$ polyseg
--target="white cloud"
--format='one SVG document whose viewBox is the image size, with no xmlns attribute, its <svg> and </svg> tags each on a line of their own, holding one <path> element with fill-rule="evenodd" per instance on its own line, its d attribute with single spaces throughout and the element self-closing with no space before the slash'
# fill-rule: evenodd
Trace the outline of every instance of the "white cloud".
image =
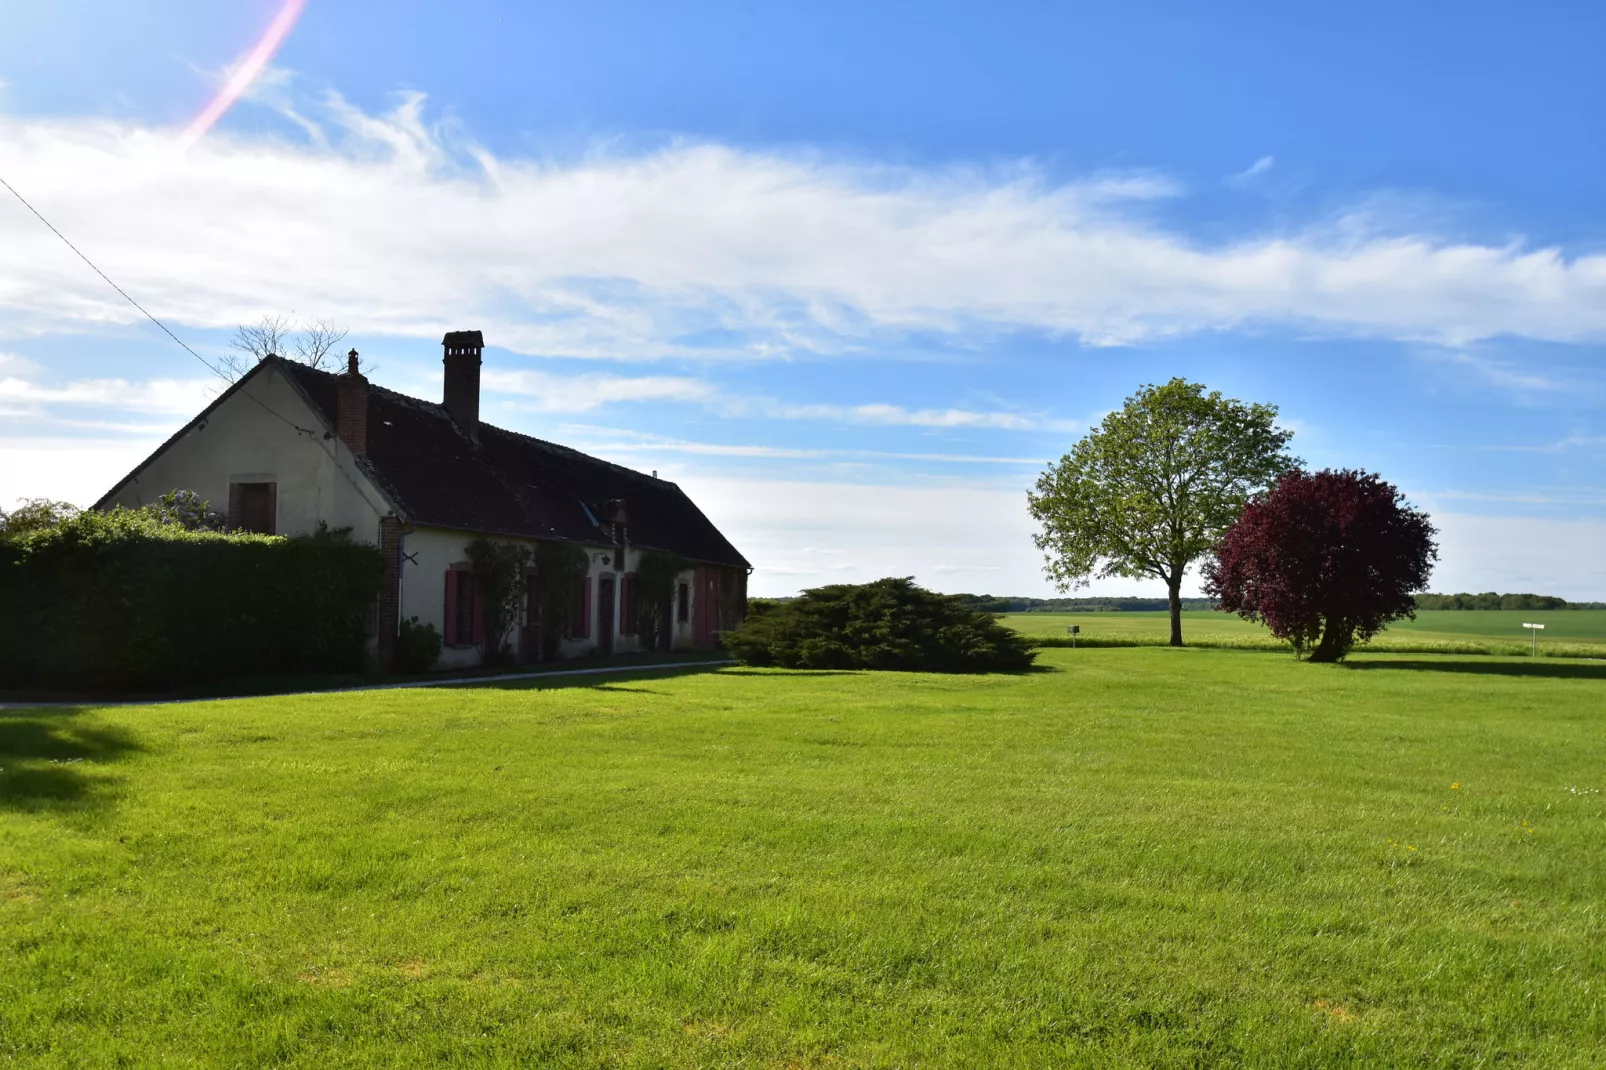
<svg viewBox="0 0 1606 1070">
<path fill-rule="evenodd" d="M 954 589 L 955 576 L 937 569 L 961 561 L 1001 570 L 987 574 L 988 589 L 1038 593 L 1047 587 L 1039 571 L 1023 492 L 985 483 L 943 482 L 918 487 L 730 478 L 677 473 L 677 481 L 756 566 L 752 582 L 755 594 L 783 595 L 826 582 L 861 582 L 889 575 L 910 575 L 937 589 Z"/>
<path fill-rule="evenodd" d="M 1040 458 L 922 452 L 902 452 L 820 447 L 786 447 L 755 444 L 730 444 L 694 442 L 645 433 L 606 428 L 569 425 L 569 431 L 592 436 L 599 434 L 609 436 L 607 440 L 589 439 L 584 449 L 597 454 L 685 454 L 718 457 L 788 460 L 895 460 L 974 464 L 987 464 L 1044 466 L 1047 462 Z"/>
<path fill-rule="evenodd" d="M 43 497 L 67 501 L 84 508 L 94 502 L 155 449 L 166 436 L 153 436 L 145 438 L 0 437 L 0 508 L 11 508 L 20 498 Z"/>
<path fill-rule="evenodd" d="M 387 115 L 368 115 L 334 95 L 301 118 L 327 137 L 327 144 L 235 139 L 216 132 L 182 155 L 165 132 L 112 120 L 0 119 L 0 148 L 15 186 L 156 314 L 193 327 L 227 328 L 268 311 L 319 310 L 362 332 L 428 336 L 468 324 L 485 327 L 492 341 L 527 353 L 598 357 L 771 355 L 869 345 L 892 331 L 968 334 L 1027 328 L 1108 343 L 1257 324 L 1296 324 L 1306 332 L 1462 343 L 1501 334 L 1567 341 L 1606 335 L 1606 255 L 1567 257 L 1557 249 L 1444 240 L 1431 233 L 1369 232 L 1364 218 L 1209 246 L 1145 220 L 1127 206 L 1176 191 L 1160 177 L 1099 177 L 1057 184 L 1032 167 L 901 169 L 705 144 L 677 144 L 656 152 L 551 162 L 456 146 L 427 123 L 416 93 Z M 29 215 L 0 212 L 0 323 L 33 331 L 131 320 L 133 313 Z"/>
<path fill-rule="evenodd" d="M 32 408 L 55 406 L 108 407 L 128 411 L 192 416 L 213 400 L 217 391 L 217 380 L 184 380 L 158 379 L 134 381 L 119 379 L 76 380 L 53 386 L 16 376 L 0 377 L 0 405 L 20 405 Z"/>
<path fill-rule="evenodd" d="M 533 399 L 520 407 L 548 413 L 584 413 L 616 402 L 663 401 L 699 404 L 727 416 L 759 416 L 775 419 L 943 429 L 1066 430 L 1075 428 L 1074 422 L 1046 420 L 1038 416 L 1004 411 L 977 411 L 953 408 L 914 409 L 887 403 L 845 404 L 788 404 L 774 399 L 727 394 L 708 381 L 690 377 L 658 376 L 630 377 L 596 373 L 568 376 L 536 371 L 484 371 L 481 383 L 488 392 Z"/>
<path fill-rule="evenodd" d="M 895 405 L 878 403 L 857 405 L 812 404 L 808 405 L 771 405 L 766 414 L 785 419 L 808 420 L 831 420 L 853 423 L 932 428 L 965 428 L 1027 430 L 1042 428 L 1045 424 L 1035 417 L 1009 412 L 983 412 L 955 409 L 911 409 Z"/>
<path fill-rule="evenodd" d="M 600 374 L 565 376 L 535 371 L 486 371 L 482 375 L 482 385 L 485 391 L 513 395 L 532 400 L 522 406 L 539 412 L 562 413 L 586 412 L 610 403 L 639 401 L 707 402 L 716 395 L 715 387 L 704 381 L 687 377 L 628 377 Z"/>
<path fill-rule="evenodd" d="M 1468 375 L 1483 385 L 1501 390 L 1528 393 L 1553 393 L 1568 389 L 1568 384 L 1561 380 L 1517 368 L 1508 363 L 1463 352 L 1429 352 L 1424 355 L 1430 360 L 1451 364 L 1463 375 Z"/>
<path fill-rule="evenodd" d="M 1439 529 L 1440 561 L 1431 582 L 1432 590 L 1449 593 L 1490 591 L 1550 594 L 1578 601 L 1606 600 L 1606 557 L 1600 550 L 1606 543 L 1606 520 L 1587 518 L 1559 519 L 1524 517 L 1504 517 L 1435 512 L 1432 519 Z"/>
<path fill-rule="evenodd" d="M 0 352 L 0 377 L 25 376 L 35 376 L 42 370 L 41 366 L 27 358 L 12 354 Z"/>
<path fill-rule="evenodd" d="M 1241 185 L 1258 176 L 1269 172 L 1275 164 L 1275 158 L 1271 155 L 1266 155 L 1258 158 L 1247 168 L 1230 176 L 1227 181 L 1232 185 Z"/>
</svg>

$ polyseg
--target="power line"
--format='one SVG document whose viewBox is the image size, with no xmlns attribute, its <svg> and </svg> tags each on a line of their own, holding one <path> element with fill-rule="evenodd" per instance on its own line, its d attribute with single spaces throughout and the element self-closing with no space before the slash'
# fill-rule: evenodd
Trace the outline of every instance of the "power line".
<svg viewBox="0 0 1606 1070">
<path fill-rule="evenodd" d="M 171 338 L 217 376 L 227 381 L 228 377 L 179 338 L 108 276 L 97 266 L 13 187 L 0 175 L 0 183 L 21 203 L 70 249 L 126 300 Z"/>
<path fill-rule="evenodd" d="M 187 352 L 225 382 L 232 382 L 231 377 L 201 356 L 155 317 L 97 266 L 13 187 L 0 175 L 0 183 L 42 223 L 109 285 Z M 300 426 L 272 409 L 265 403 L 248 392 L 243 393 L 247 397 L 265 411 L 298 432 L 313 437 L 316 432 Z"/>
</svg>

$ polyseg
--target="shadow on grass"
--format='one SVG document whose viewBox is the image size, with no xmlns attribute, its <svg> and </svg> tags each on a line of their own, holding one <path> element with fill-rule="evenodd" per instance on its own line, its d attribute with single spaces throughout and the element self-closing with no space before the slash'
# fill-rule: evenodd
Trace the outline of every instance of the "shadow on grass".
<svg viewBox="0 0 1606 1070">
<path fill-rule="evenodd" d="M 1606 663 L 1598 664 L 1542 659 L 1521 661 L 1423 660 L 1398 660 L 1373 657 L 1365 660 L 1350 660 L 1343 663 L 1343 668 L 1356 671 L 1395 670 L 1562 679 L 1586 679 L 1606 682 Z"/>
<path fill-rule="evenodd" d="M 107 803 L 116 780 L 91 772 L 97 767 L 112 763 L 143 749 L 129 730 L 118 726 L 82 724 L 83 708 L 0 712 L 0 810 L 86 810 Z"/>
<path fill-rule="evenodd" d="M 433 684 L 427 690 L 438 691 L 467 690 L 547 690 L 580 688 L 604 691 L 633 691 L 656 694 L 645 688 L 625 686 L 664 679 L 718 672 L 723 666 L 717 664 L 689 665 L 672 668 L 656 667 L 649 664 L 625 671 L 546 678 L 538 675 L 521 679 L 499 679 L 495 677 L 466 678 L 461 680 Z"/>
</svg>

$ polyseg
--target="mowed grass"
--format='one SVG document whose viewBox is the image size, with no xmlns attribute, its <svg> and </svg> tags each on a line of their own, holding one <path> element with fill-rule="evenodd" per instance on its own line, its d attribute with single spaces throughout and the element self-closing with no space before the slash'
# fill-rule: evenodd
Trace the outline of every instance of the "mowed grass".
<svg viewBox="0 0 1606 1070">
<path fill-rule="evenodd" d="M 1041 673 L 978 677 L 733 670 L 570 684 L 397 691 L 0 715 L 0 1060 L 18 1065 L 557 1066 L 1595 1067 L 1606 1062 L 1606 667 L 1579 662 L 1361 655 L 1341 667 L 1240 650 L 1045 650 Z"/>
<path fill-rule="evenodd" d="M 1545 624 L 1536 644 L 1540 655 L 1606 658 L 1606 610 L 1570 611 L 1420 611 L 1415 620 L 1394 621 L 1364 649 L 1395 652 L 1481 653 L 1519 656 L 1532 650 L 1530 633 L 1521 626 L 1525 622 Z M 1004 623 L 1028 635 L 1065 639 L 1067 625 L 1081 626 L 1078 644 L 1102 645 L 1163 644 L 1169 640 L 1169 615 L 1163 612 L 1116 612 L 1108 613 L 1022 613 L 1003 616 Z M 1233 614 L 1190 610 L 1182 615 L 1185 643 L 1241 648 L 1288 650 L 1287 645 L 1273 638 L 1261 625 L 1250 623 Z"/>
</svg>

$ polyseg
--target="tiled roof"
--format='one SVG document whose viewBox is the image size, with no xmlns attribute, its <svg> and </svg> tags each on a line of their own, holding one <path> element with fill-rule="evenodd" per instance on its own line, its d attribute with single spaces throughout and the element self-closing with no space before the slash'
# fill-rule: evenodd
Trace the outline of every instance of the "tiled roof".
<svg viewBox="0 0 1606 1070">
<path fill-rule="evenodd" d="M 624 500 L 631 544 L 677 553 L 693 560 L 746 568 L 748 563 L 677 485 L 589 456 L 572 449 L 481 423 L 477 443 L 470 440 L 439 405 L 369 384 L 367 471 L 412 523 L 494 534 L 611 543 L 605 512 L 610 501 Z M 280 358 L 269 358 L 321 411 L 330 428 L 338 426 L 337 376 Z"/>
</svg>

